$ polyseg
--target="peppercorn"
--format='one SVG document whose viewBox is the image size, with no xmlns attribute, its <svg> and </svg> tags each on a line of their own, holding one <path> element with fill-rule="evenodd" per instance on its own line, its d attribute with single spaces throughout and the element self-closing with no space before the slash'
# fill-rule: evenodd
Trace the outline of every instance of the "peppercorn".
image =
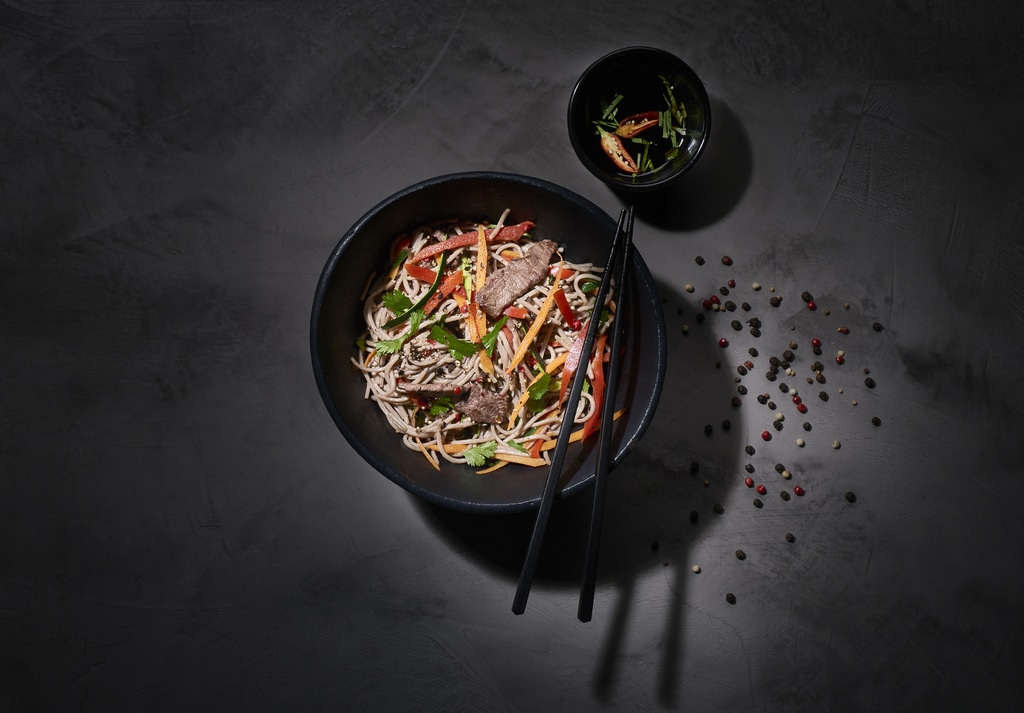
<svg viewBox="0 0 1024 713">
<path fill-rule="evenodd" d="M 755 454 L 755 450 L 753 446 L 748 444 L 745 448 L 745 452 L 749 455 L 753 455 Z"/>
<path fill-rule="evenodd" d="M 722 296 L 727 296 L 729 293 L 729 288 L 725 286 L 721 286 L 719 289 L 720 294 L 724 295 Z"/>
<path fill-rule="evenodd" d="M 827 392 L 823 391 L 819 392 L 819 397 L 822 401 L 826 401 L 826 403 L 829 399 L 829 396 Z"/>
<path fill-rule="evenodd" d="M 784 393 L 788 393 L 789 391 L 789 385 L 784 382 L 780 383 L 779 387 L 781 392 Z"/>
<path fill-rule="evenodd" d="M 772 307 L 778 307 L 782 300 L 780 296 L 776 295 L 771 297 L 769 301 Z"/>
<path fill-rule="evenodd" d="M 699 515 L 698 511 L 694 510 L 690 512 L 690 522 L 694 524 L 697 523 L 698 519 L 699 519 Z"/>
<path fill-rule="evenodd" d="M 742 325 L 740 321 L 736 320 L 732 320 L 730 324 L 730 325 L 735 331 L 739 331 L 742 329 Z"/>
<path fill-rule="evenodd" d="M 767 402 L 767 407 L 772 410 L 773 410 L 777 407 L 776 406 L 775 402 L 769 400 L 768 404 Z"/>
<path fill-rule="evenodd" d="M 871 389 L 875 388 L 876 384 L 873 378 L 869 377 L 867 377 L 864 382 L 867 387 Z"/>
<path fill-rule="evenodd" d="M 759 353 L 757 349 L 753 347 L 752 347 L 748 349 L 748 354 L 749 352 L 750 356 L 755 357 L 755 358 L 759 356 Z"/>
<path fill-rule="evenodd" d="M 761 336 L 761 332 L 760 329 L 754 328 L 752 328 L 749 333 L 755 338 L 759 338 Z"/>
<path fill-rule="evenodd" d="M 744 481 L 745 485 L 749 488 L 754 486 L 754 481 L 752 478 L 748 477 L 744 479 Z"/>
<path fill-rule="evenodd" d="M 789 501 L 790 499 L 790 495 L 787 491 L 783 490 L 781 491 L 780 492 L 780 497 L 785 501 Z"/>
<path fill-rule="evenodd" d="M 720 347 L 725 348 L 729 346 L 729 341 L 725 338 L 724 337 L 720 339 L 718 343 Z"/>
<path fill-rule="evenodd" d="M 775 371 L 769 370 L 770 371 L 766 372 L 765 378 L 769 381 L 773 382 L 776 380 L 777 376 Z"/>
<path fill-rule="evenodd" d="M 746 387 L 741 384 L 737 387 L 737 391 L 742 395 L 746 395 L 748 391 L 747 387 Z"/>
<path fill-rule="evenodd" d="M 691 475 L 696 475 L 699 470 L 699 463 L 696 461 L 692 461 L 689 466 L 689 470 Z"/>
<path fill-rule="evenodd" d="M 736 550 L 735 555 L 737 559 L 741 560 L 741 561 L 746 559 L 746 555 L 744 551 L 740 549 L 741 550 Z"/>
<path fill-rule="evenodd" d="M 804 422 L 803 425 L 803 429 L 806 431 L 810 431 L 812 430 L 812 426 L 810 422 Z"/>
<path fill-rule="evenodd" d="M 827 383 L 827 379 L 821 371 L 818 371 L 815 376 L 816 382 L 822 384 Z"/>
<path fill-rule="evenodd" d="M 787 362 L 791 362 L 795 359 L 795 354 L 790 350 L 783 351 L 783 357 Z"/>
<path fill-rule="evenodd" d="M 756 488 L 757 492 L 762 495 L 766 494 L 767 490 L 766 486 L 762 484 L 758 484 Z"/>
<path fill-rule="evenodd" d="M 742 404 L 742 399 L 738 396 L 733 396 L 731 400 L 731 403 L 733 407 L 740 407 Z"/>
<path fill-rule="evenodd" d="M 768 398 L 767 394 L 761 394 L 756 397 L 758 402 L 763 405 L 767 403 L 768 399 Z"/>
<path fill-rule="evenodd" d="M 745 311 L 750 311 L 751 309 L 751 305 L 747 302 L 744 301 L 741 305 L 741 309 Z"/>
<path fill-rule="evenodd" d="M 873 331 L 879 332 L 883 331 L 884 327 L 877 321 L 872 324 Z"/>
<path fill-rule="evenodd" d="M 722 423 L 721 427 L 723 431 L 729 431 L 731 427 L 731 422 L 729 419 L 725 419 Z"/>
<path fill-rule="evenodd" d="M 878 416 L 873 416 L 871 419 L 871 423 L 876 427 L 881 425 L 881 420 Z"/>
<path fill-rule="evenodd" d="M 755 498 L 753 501 L 753 505 L 757 508 L 759 508 L 759 509 L 763 507 L 763 503 L 759 498 Z"/>
<path fill-rule="evenodd" d="M 847 491 L 844 496 L 847 501 L 851 503 L 856 502 L 857 498 L 855 494 L 851 491 Z"/>
<path fill-rule="evenodd" d="M 802 496 L 805 494 L 805 490 L 800 486 L 798 485 L 793 487 L 793 493 L 798 496 Z"/>
<path fill-rule="evenodd" d="M 722 264 L 728 266 L 732 265 L 733 263 L 732 258 L 727 255 L 726 255 L 721 258 L 721 260 Z"/>
<path fill-rule="evenodd" d="M 787 533 L 785 536 L 786 541 L 791 543 L 796 541 L 794 540 L 796 540 L 795 536 L 791 533 Z"/>
<path fill-rule="evenodd" d="M 724 304 L 725 309 L 730 312 L 736 311 L 736 306 L 734 302 L 728 299 Z"/>
<path fill-rule="evenodd" d="M 735 605 L 737 600 L 736 599 L 735 595 L 731 592 L 730 592 L 726 594 L 726 601 L 731 605 Z"/>
<path fill-rule="evenodd" d="M 697 265 L 701 265 L 705 264 L 705 259 L 701 256 L 699 255 L 695 257 L 695 261 Z"/>
<path fill-rule="evenodd" d="M 713 507 L 714 512 L 719 515 L 724 513 L 724 507 L 720 504 L 716 503 Z"/>
<path fill-rule="evenodd" d="M 745 469 L 748 473 L 752 473 L 755 471 L 755 467 L 751 463 L 747 463 L 744 467 Z"/>
<path fill-rule="evenodd" d="M 772 434 L 768 431 L 766 430 L 761 433 L 762 440 L 766 441 L 770 441 L 772 437 Z"/>
</svg>

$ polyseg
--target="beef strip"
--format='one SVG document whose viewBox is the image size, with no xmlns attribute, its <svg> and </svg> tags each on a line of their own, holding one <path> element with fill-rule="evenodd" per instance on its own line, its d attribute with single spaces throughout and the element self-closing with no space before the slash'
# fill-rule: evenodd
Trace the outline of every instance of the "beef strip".
<svg viewBox="0 0 1024 713">
<path fill-rule="evenodd" d="M 473 421 L 479 423 L 503 423 L 508 419 L 510 412 L 510 405 L 507 396 L 484 388 L 472 382 L 467 389 L 463 389 L 462 393 L 466 395 L 454 402 L 454 408 L 468 417 Z"/>
<path fill-rule="evenodd" d="M 505 308 L 539 282 L 546 276 L 550 259 L 557 249 L 557 245 L 549 240 L 542 240 L 527 250 L 524 256 L 511 262 L 488 277 L 482 289 L 477 292 L 475 300 L 491 318 L 498 318 Z"/>
<path fill-rule="evenodd" d="M 453 383 L 435 382 L 424 383 L 420 384 L 408 382 L 404 382 L 397 385 L 397 389 L 403 393 L 408 394 L 415 394 L 429 398 L 434 398 L 454 395 L 459 386 Z"/>
</svg>

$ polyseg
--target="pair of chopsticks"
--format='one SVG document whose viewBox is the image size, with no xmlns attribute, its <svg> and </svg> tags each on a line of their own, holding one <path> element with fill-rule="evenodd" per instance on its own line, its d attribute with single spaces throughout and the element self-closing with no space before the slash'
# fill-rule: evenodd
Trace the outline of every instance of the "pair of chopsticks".
<svg viewBox="0 0 1024 713">
<path fill-rule="evenodd" d="M 562 426 L 557 439 L 533 531 L 513 602 L 512 611 L 521 615 L 525 609 L 568 446 L 572 420 L 575 416 L 600 322 L 599 315 L 606 300 L 615 263 L 619 260 L 619 272 L 616 277 L 618 295 L 616 315 L 612 328 L 609 370 L 605 386 L 604 407 L 602 413 L 596 464 L 595 487 L 585 564 L 577 616 L 583 622 L 591 621 L 601 526 L 608 471 L 610 467 L 614 400 L 620 369 L 621 341 L 625 319 L 626 282 L 632 263 L 633 207 L 621 211 L 595 304 L 594 312 L 587 329 L 579 362 L 572 384 Z"/>
</svg>

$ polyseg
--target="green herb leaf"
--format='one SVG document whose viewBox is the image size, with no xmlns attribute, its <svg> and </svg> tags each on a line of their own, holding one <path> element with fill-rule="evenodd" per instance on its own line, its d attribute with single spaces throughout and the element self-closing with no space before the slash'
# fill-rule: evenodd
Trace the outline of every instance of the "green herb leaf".
<svg viewBox="0 0 1024 713">
<path fill-rule="evenodd" d="M 487 460 L 493 457 L 498 446 L 496 441 L 491 440 L 482 444 L 472 447 L 462 452 L 462 454 L 465 458 L 468 465 L 475 467 L 483 466 Z"/>
<path fill-rule="evenodd" d="M 585 293 L 596 292 L 600 287 L 601 282 L 594 280 L 586 280 L 581 283 L 579 288 L 581 292 Z"/>
<path fill-rule="evenodd" d="M 381 340 L 375 343 L 375 348 L 379 353 L 387 355 L 397 353 L 402 347 L 406 341 L 416 334 L 422 321 L 425 317 L 425 313 L 420 309 L 415 309 L 409 313 L 410 327 L 406 333 L 394 339 L 388 340 Z"/>
<path fill-rule="evenodd" d="M 435 322 L 431 327 L 430 338 L 447 346 L 453 358 L 468 358 L 477 352 L 477 346 L 469 342 L 456 337 Z"/>
<path fill-rule="evenodd" d="M 453 407 L 450 397 L 445 396 L 436 398 L 430 406 L 430 415 L 435 416 L 452 411 Z"/>
<path fill-rule="evenodd" d="M 530 451 L 523 446 L 519 443 L 513 440 L 509 440 L 506 444 L 514 449 L 519 451 L 525 454 L 529 455 Z"/>
<path fill-rule="evenodd" d="M 409 310 L 413 306 L 410 298 L 398 289 L 392 292 L 384 294 L 382 298 L 382 302 L 385 307 L 395 315 L 401 314 Z"/>
<path fill-rule="evenodd" d="M 546 371 L 539 378 L 528 387 L 531 400 L 536 400 L 544 398 L 548 393 L 551 377 Z"/>
<path fill-rule="evenodd" d="M 494 351 L 499 333 L 507 320 L 507 316 L 503 315 L 486 335 L 484 335 L 481 341 L 483 346 L 489 356 L 492 356 Z"/>
</svg>

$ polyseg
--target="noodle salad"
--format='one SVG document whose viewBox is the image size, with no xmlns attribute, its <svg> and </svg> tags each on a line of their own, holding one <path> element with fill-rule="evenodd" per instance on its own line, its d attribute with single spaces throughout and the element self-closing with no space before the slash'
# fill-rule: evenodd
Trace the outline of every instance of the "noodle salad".
<svg viewBox="0 0 1024 713">
<path fill-rule="evenodd" d="M 589 320 L 600 319 L 599 330 L 573 426 L 572 440 L 582 440 L 599 429 L 604 387 L 607 332 L 616 311 L 611 289 L 606 304 L 594 309 L 603 268 L 567 262 L 555 242 L 534 238 L 532 221 L 507 224 L 508 209 L 492 225 L 452 220 L 423 227 L 398 237 L 391 250 L 391 265 L 380 277 L 371 276 L 362 297 L 366 330 L 357 343 L 359 354 L 351 361 L 366 379 L 365 397 L 376 402 L 407 448 L 421 452 L 437 470 L 441 459 L 490 472 L 509 463 L 546 466 L 563 422 L 563 405 L 578 362 Z"/>
</svg>

